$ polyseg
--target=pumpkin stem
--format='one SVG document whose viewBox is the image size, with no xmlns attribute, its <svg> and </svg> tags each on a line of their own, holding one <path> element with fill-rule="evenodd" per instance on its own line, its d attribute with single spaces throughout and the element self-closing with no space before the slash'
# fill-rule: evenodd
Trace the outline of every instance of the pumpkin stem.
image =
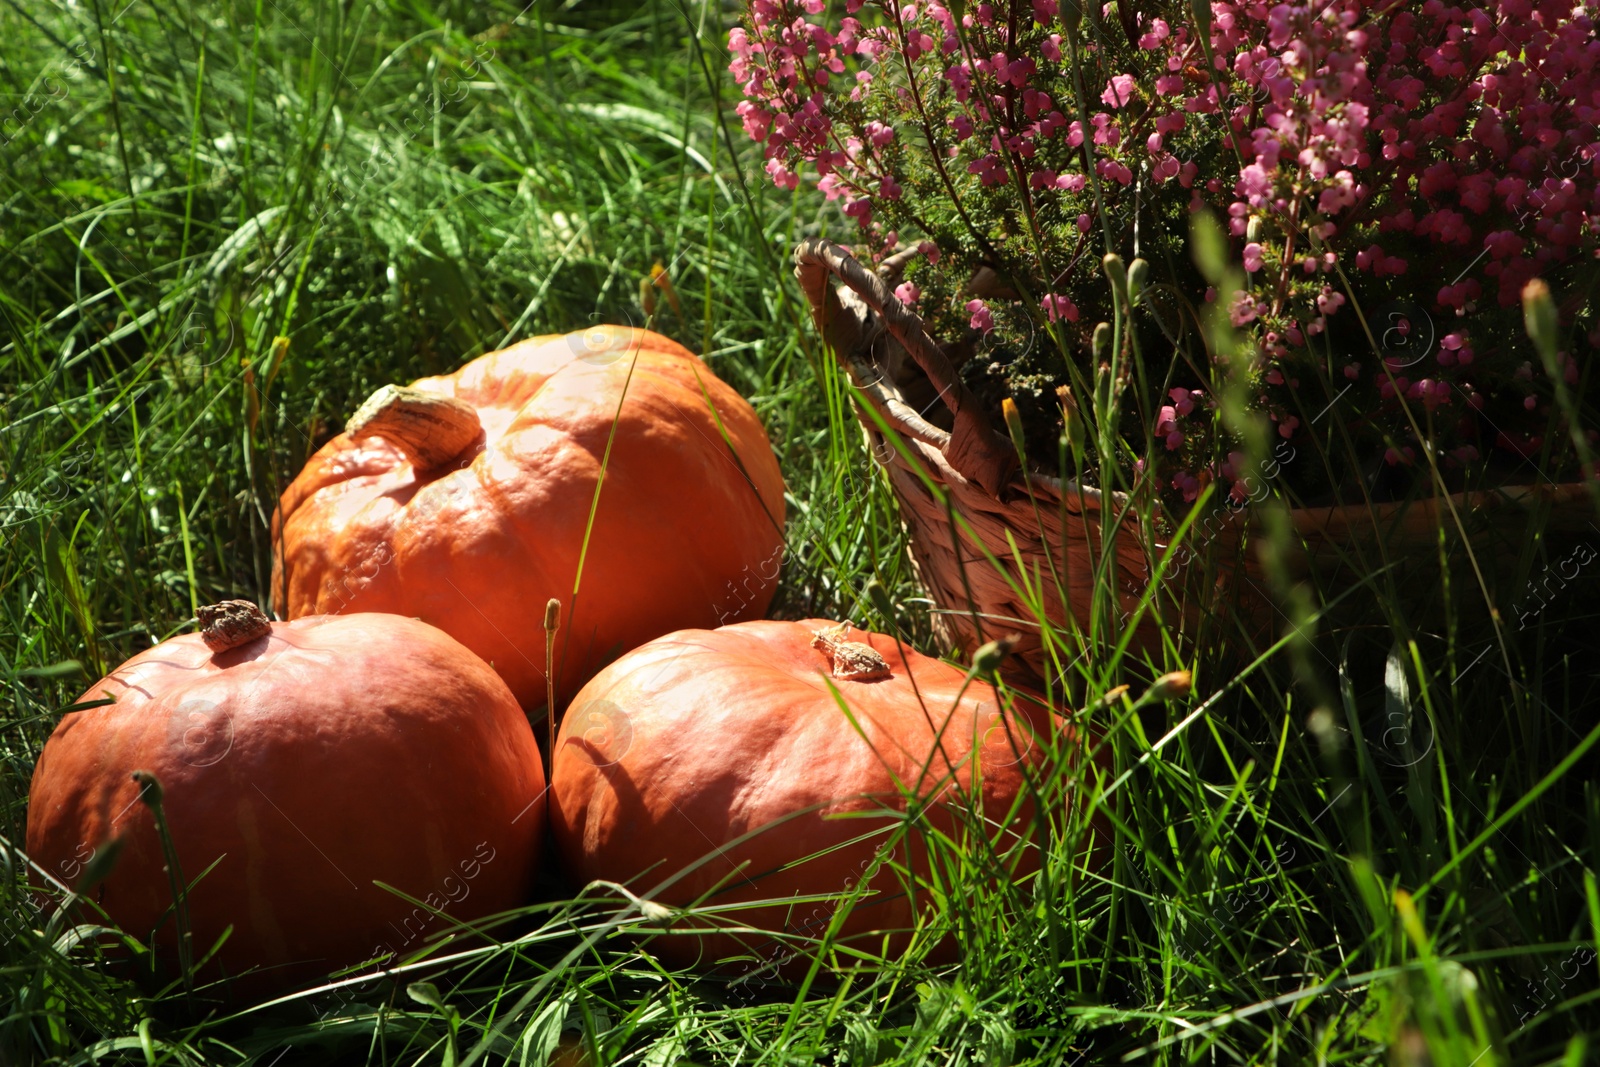
<svg viewBox="0 0 1600 1067">
<path fill-rule="evenodd" d="M 480 437 L 482 430 L 476 411 L 471 405 L 458 399 L 391 384 L 381 387 L 364 402 L 347 423 L 345 433 L 354 440 L 379 435 L 397 447 L 418 471 L 437 469 L 456 459 Z"/>
<path fill-rule="evenodd" d="M 201 625 L 201 637 L 213 653 L 221 653 L 250 642 L 270 632 L 270 620 L 255 603 L 245 600 L 228 600 L 216 604 L 199 607 L 197 617 Z"/>
<path fill-rule="evenodd" d="M 851 625 L 846 622 L 813 632 L 812 647 L 824 652 L 830 660 L 832 676 L 837 679 L 871 681 L 892 677 L 892 669 L 879 653 L 868 644 L 843 640 Z"/>
</svg>

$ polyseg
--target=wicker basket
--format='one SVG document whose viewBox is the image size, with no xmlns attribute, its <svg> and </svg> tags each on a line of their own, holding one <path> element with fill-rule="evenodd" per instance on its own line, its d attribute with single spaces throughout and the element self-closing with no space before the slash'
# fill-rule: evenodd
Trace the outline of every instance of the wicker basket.
<svg viewBox="0 0 1600 1067">
<path fill-rule="evenodd" d="M 1047 676 L 1047 657 L 1030 600 L 1042 601 L 1046 617 L 1058 627 L 1070 616 L 1086 631 L 1096 580 L 1113 582 L 1125 619 L 1134 612 L 1149 588 L 1148 574 L 1166 551 L 1161 517 L 1131 515 L 1128 498 L 1034 471 L 1019 471 L 1014 447 L 992 427 L 979 400 L 965 387 L 948 357 L 892 291 L 910 254 L 891 257 L 874 274 L 837 245 L 813 239 L 796 247 L 795 271 L 822 334 L 872 410 L 857 410 L 873 454 L 886 469 L 910 535 L 911 559 L 934 607 L 934 631 L 950 646 L 969 653 L 985 641 L 1013 632 L 1021 638 L 1015 654 L 1037 678 Z M 1292 574 L 1328 576 L 1344 565 L 1371 566 L 1423 545 L 1432 554 L 1442 511 L 1472 515 L 1476 531 L 1515 537 L 1527 529 L 1531 511 L 1549 509 L 1546 529 L 1583 529 L 1594 514 L 1586 486 L 1522 486 L 1411 503 L 1293 510 L 1289 516 L 1301 543 L 1287 562 Z M 1275 627 L 1275 611 L 1253 554 L 1242 549 L 1255 520 L 1246 511 L 1226 511 L 1201 537 L 1209 550 L 1193 555 L 1194 565 L 1169 566 L 1129 645 L 1156 653 L 1163 629 L 1194 637 L 1212 619 L 1264 636 Z M 1360 556 L 1361 548 L 1378 553 L 1376 561 Z"/>
</svg>

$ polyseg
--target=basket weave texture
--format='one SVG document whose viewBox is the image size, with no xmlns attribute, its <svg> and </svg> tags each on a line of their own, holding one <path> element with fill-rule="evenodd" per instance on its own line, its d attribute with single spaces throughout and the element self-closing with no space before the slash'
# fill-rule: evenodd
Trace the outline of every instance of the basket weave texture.
<svg viewBox="0 0 1600 1067">
<path fill-rule="evenodd" d="M 1151 600 L 1134 625 L 1130 648 L 1158 654 L 1162 630 L 1195 635 L 1207 619 L 1245 628 L 1238 636 L 1253 641 L 1275 629 L 1278 616 L 1254 555 L 1243 550 L 1255 519 L 1235 509 L 1213 519 L 1187 542 L 1205 550 L 1180 554 L 1187 562 L 1167 565 L 1155 589 L 1148 578 L 1167 550 L 1161 515 L 1135 515 L 1126 494 L 1103 491 L 1034 470 L 1020 470 L 1013 445 L 992 427 L 979 400 L 965 387 L 950 360 L 893 292 L 911 252 L 888 258 L 874 273 L 836 244 L 810 239 L 794 252 L 795 272 L 818 327 L 861 394 L 857 414 L 874 457 L 885 469 L 909 534 L 911 559 L 921 583 L 934 603 L 934 631 L 948 646 L 970 655 L 983 642 L 1014 633 L 1019 639 L 1014 655 L 1037 678 L 1049 673 L 1035 602 L 1053 627 L 1088 629 L 1095 585 L 1111 582 L 1124 620 L 1132 617 L 1147 594 Z M 1517 539 L 1536 518 L 1546 530 L 1579 530 L 1595 517 L 1590 494 L 1583 485 L 1520 486 L 1415 502 L 1291 510 L 1288 516 L 1299 541 L 1286 564 L 1294 576 L 1332 576 L 1340 567 L 1383 565 L 1397 555 L 1435 550 L 1439 523 L 1470 514 L 1478 533 Z"/>
</svg>

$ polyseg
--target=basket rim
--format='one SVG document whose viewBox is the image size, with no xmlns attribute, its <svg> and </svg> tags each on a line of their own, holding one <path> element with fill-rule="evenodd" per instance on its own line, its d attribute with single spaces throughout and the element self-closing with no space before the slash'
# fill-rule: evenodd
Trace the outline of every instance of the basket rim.
<svg viewBox="0 0 1600 1067">
<path fill-rule="evenodd" d="M 883 367 L 869 355 L 858 350 L 841 356 L 853 385 L 874 404 L 885 421 L 910 438 L 921 441 L 942 453 L 951 439 L 951 434 L 923 418 L 905 399 L 902 391 L 888 379 Z M 1108 492 L 1071 478 L 1065 480 L 1030 467 L 1019 468 L 1002 487 L 1002 491 L 1013 488 L 1022 489 L 1024 481 L 1059 496 L 1082 497 L 1085 501 L 1101 504 Z M 1109 495 L 1115 504 L 1127 503 L 1128 493 L 1114 489 Z M 948 472 L 970 482 L 952 467 Z"/>
<path fill-rule="evenodd" d="M 939 455 L 942 476 L 948 483 L 953 476 L 999 499 L 1007 490 L 1027 491 L 1034 488 L 1103 508 L 1108 497 L 1115 507 L 1128 507 L 1131 497 L 1127 490 L 1107 490 L 1047 473 L 1024 458 L 993 489 L 961 472 L 947 455 L 955 435 L 927 421 L 905 398 L 902 389 L 893 382 L 884 363 L 872 355 L 882 342 L 898 345 L 920 366 L 949 410 L 955 411 L 950 384 L 941 387 L 935 376 L 953 371 L 927 332 L 921 318 L 888 290 L 903 276 L 904 265 L 921 253 L 913 247 L 886 258 L 876 272 L 870 271 L 844 247 L 815 237 L 801 242 L 795 247 L 796 272 L 824 339 L 835 351 L 857 390 L 872 403 L 884 421 L 906 436 L 924 443 Z M 1295 526 L 1304 535 L 1340 518 L 1362 516 L 1392 520 L 1411 511 L 1427 513 L 1460 507 L 1536 507 L 1541 503 L 1576 514 L 1583 506 L 1600 500 L 1600 490 L 1583 481 L 1558 483 L 1547 478 L 1529 483 L 1512 483 L 1448 493 L 1430 492 L 1397 500 L 1290 507 Z M 957 395 L 970 405 L 973 399 L 963 391 Z M 841 285 L 827 285 L 828 274 Z M 929 374 L 929 361 L 939 364 Z"/>
</svg>

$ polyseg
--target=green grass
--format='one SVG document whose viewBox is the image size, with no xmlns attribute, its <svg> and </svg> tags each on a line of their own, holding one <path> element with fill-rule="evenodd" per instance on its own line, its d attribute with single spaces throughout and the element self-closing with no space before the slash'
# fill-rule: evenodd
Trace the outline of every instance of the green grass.
<svg viewBox="0 0 1600 1067">
<path fill-rule="evenodd" d="M 1579 1033 L 1600 1031 L 1600 799 L 1591 570 L 1519 629 L 1529 584 L 1569 550 L 1519 536 L 1500 551 L 1512 577 L 1483 591 L 1461 565 L 1420 594 L 1443 611 L 1412 617 L 1419 589 L 1375 568 L 1334 623 L 1307 613 L 1269 655 L 1206 655 L 1188 701 L 1097 709 L 1112 765 L 1115 848 L 1099 873 L 1081 871 L 1082 820 L 1058 803 L 1073 786 L 1058 775 L 1037 785 L 1058 822 L 1043 874 L 1016 885 L 990 877 L 989 856 L 945 848 L 942 891 L 961 900 L 962 967 L 931 966 L 916 951 L 851 975 L 743 989 L 665 969 L 640 947 L 645 918 L 615 895 L 564 886 L 500 931 L 503 941 L 381 985 L 354 984 L 225 1017 L 189 1015 L 180 989 L 152 997 L 95 967 L 97 941 L 28 906 L 20 845 L 31 765 L 60 712 L 111 665 L 189 626 L 196 605 L 235 596 L 267 600 L 269 520 L 279 490 L 374 386 L 443 371 L 512 339 L 600 322 L 645 322 L 638 282 L 660 261 L 681 295 L 682 316 L 661 300 L 651 324 L 696 351 L 757 406 L 790 484 L 789 544 L 775 615 L 842 618 L 928 640 L 892 497 L 863 448 L 843 383 L 809 326 L 787 259 L 800 236 L 847 232 L 816 198 L 774 193 L 737 125 L 720 45 L 730 11 L 713 6 L 385 2 L 87 0 L 73 5 L 6 0 L 0 22 L 0 378 L 5 407 L 0 439 L 0 662 L 10 694 L 0 739 L 1 1063 L 541 1063 L 565 1027 L 605 1063 L 1409 1063 L 1586 1063 Z M 1095 650 L 1071 679 L 1078 707 L 1169 667 Z M 864 596 L 872 576 L 890 591 L 897 617 L 886 620 Z"/>
</svg>

